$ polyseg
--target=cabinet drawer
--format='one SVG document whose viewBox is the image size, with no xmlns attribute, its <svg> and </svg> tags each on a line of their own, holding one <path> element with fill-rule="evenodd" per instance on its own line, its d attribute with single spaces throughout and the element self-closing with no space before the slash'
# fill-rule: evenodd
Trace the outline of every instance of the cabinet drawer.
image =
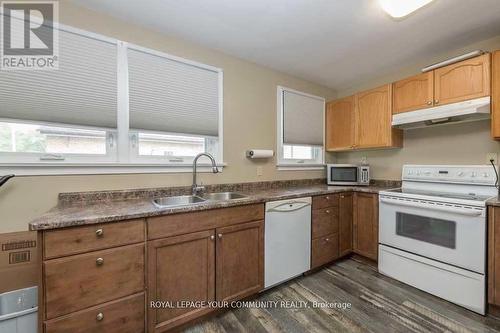
<svg viewBox="0 0 500 333">
<path fill-rule="evenodd" d="M 314 239 L 331 234 L 338 232 L 339 223 L 338 214 L 338 207 L 328 207 L 321 209 L 316 209 L 312 211 L 312 239 Z"/>
<path fill-rule="evenodd" d="M 45 318 L 50 319 L 73 312 L 139 292 L 144 290 L 144 244 L 138 244 L 94 252 L 47 261 L 43 263 L 44 275 L 45 299 Z"/>
<path fill-rule="evenodd" d="M 144 226 L 144 220 L 133 220 L 125 222 L 109 223 L 86 226 L 57 230 L 44 231 L 44 258 L 47 259 L 65 256 L 126 245 L 143 242 L 145 237 Z"/>
<path fill-rule="evenodd" d="M 98 333 L 139 333 L 145 331 L 144 326 L 144 294 L 140 293 L 115 301 L 87 309 L 59 318 L 45 322 L 45 333 L 85 333 L 89 332 Z"/>
<path fill-rule="evenodd" d="M 338 258 L 338 232 L 312 241 L 312 261 L 311 268 L 318 267 L 331 261 Z"/>
<path fill-rule="evenodd" d="M 156 239 L 207 230 L 246 222 L 264 220 L 264 204 L 253 204 L 251 205 L 238 206 L 229 208 L 217 209 L 195 212 L 168 215 L 164 216 L 149 218 L 147 223 L 148 233 L 148 239 Z"/>
<path fill-rule="evenodd" d="M 331 194 L 331 195 L 327 195 L 315 196 L 312 199 L 312 208 L 315 209 L 330 207 L 338 207 L 339 194 Z"/>
</svg>

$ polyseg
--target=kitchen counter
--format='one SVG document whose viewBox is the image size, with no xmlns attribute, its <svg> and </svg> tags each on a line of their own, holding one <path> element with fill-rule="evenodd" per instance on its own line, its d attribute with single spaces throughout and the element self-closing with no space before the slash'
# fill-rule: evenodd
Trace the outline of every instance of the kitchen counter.
<svg viewBox="0 0 500 333">
<path fill-rule="evenodd" d="M 489 206 L 495 206 L 500 207 L 500 197 L 495 197 L 493 198 L 492 198 L 487 201 L 486 200 L 486 205 Z"/>
<path fill-rule="evenodd" d="M 229 207 L 310 196 L 356 191 L 374 193 L 391 188 L 398 187 L 398 183 L 390 181 L 369 186 L 329 186 L 322 184 L 316 184 L 293 186 L 274 188 L 254 188 L 248 187 L 241 190 L 234 186 L 228 189 L 218 186 L 217 191 L 234 190 L 249 197 L 224 201 L 212 201 L 168 208 L 161 208 L 154 205 L 152 199 L 161 196 L 157 190 L 139 190 L 119 191 L 123 199 L 103 200 L 99 197 L 103 192 L 91 192 L 93 201 L 85 200 L 85 194 L 79 194 L 82 200 L 75 200 L 76 194 L 70 194 L 71 200 L 62 195 L 57 206 L 33 221 L 29 225 L 30 230 L 46 230 L 110 222 L 188 212 Z M 177 195 L 186 194 L 184 189 L 184 193 L 177 191 L 169 195 Z M 141 191 L 142 197 L 136 198 L 137 191 Z M 209 188 L 207 192 L 215 192 Z M 106 193 L 106 197 L 111 196 Z"/>
</svg>

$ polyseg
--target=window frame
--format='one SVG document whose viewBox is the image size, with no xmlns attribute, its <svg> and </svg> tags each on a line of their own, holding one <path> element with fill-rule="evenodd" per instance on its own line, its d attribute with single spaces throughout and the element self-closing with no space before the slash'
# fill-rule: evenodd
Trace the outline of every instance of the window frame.
<svg viewBox="0 0 500 333">
<path fill-rule="evenodd" d="M 21 120 L 0 118 L 0 121 L 15 123 L 30 123 L 40 125 L 82 129 L 90 129 L 106 131 L 106 155 L 76 154 L 61 154 L 65 159 L 40 160 L 40 156 L 50 154 L 32 153 L 20 153 L 0 152 L 0 173 L 15 173 L 19 175 L 55 175 L 78 174 L 153 173 L 192 172 L 192 159 L 184 159 L 181 163 L 173 162 L 168 159 L 132 156 L 131 146 L 133 134 L 138 132 L 136 130 L 129 128 L 129 85 L 127 52 L 128 48 L 137 50 L 218 73 L 218 149 L 216 161 L 221 170 L 225 165 L 223 157 L 223 69 L 183 58 L 116 39 L 59 23 L 57 29 L 117 45 L 117 56 L 116 60 L 117 72 L 117 128 L 104 128 Z M 200 160 L 200 172 L 211 172 L 209 161 Z M 109 141 L 113 141 L 112 150 L 109 149 L 110 145 Z"/>
<path fill-rule="evenodd" d="M 276 158 L 278 170 L 323 170 L 325 167 L 325 108 L 326 103 L 325 98 L 318 96 L 306 93 L 282 86 L 277 86 L 277 158 Z M 323 117 L 322 115 L 323 122 L 323 146 L 310 145 L 287 145 L 290 146 L 302 146 L 320 150 L 320 155 L 316 160 L 294 159 L 288 159 L 284 158 L 284 145 L 283 138 L 284 126 L 283 122 L 284 112 L 284 92 L 286 91 L 290 92 L 308 97 L 319 99 L 323 101 Z"/>
</svg>

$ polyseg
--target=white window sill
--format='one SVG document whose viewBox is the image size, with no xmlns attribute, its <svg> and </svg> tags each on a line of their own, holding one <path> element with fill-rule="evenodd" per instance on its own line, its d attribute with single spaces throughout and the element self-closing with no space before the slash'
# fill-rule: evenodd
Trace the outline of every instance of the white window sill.
<svg viewBox="0 0 500 333">
<path fill-rule="evenodd" d="M 89 175 L 112 174 L 138 174 L 173 173 L 192 173 L 193 169 L 192 164 L 161 164 L 157 163 L 153 164 L 115 163 L 60 163 L 49 162 L 45 163 L 0 163 L 0 175 L 7 174 L 14 174 L 17 176 L 35 176 L 58 175 Z M 211 165 L 204 163 L 199 163 L 196 171 L 210 174 L 212 171 Z M 225 162 L 217 164 L 220 172 L 222 172 L 223 168 L 228 165 Z"/>
<path fill-rule="evenodd" d="M 323 170 L 325 169 L 325 165 L 321 164 L 278 164 L 277 166 L 277 170 L 280 171 L 298 171 Z"/>
</svg>

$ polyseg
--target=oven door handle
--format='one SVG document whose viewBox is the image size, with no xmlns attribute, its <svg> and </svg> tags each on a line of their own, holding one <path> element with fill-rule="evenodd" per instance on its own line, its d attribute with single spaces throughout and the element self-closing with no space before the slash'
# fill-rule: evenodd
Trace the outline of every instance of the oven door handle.
<svg viewBox="0 0 500 333">
<path fill-rule="evenodd" d="M 433 205 L 422 204 L 417 202 L 411 202 L 399 200 L 396 200 L 388 198 L 380 198 L 380 202 L 383 203 L 395 205 L 402 206 L 432 210 L 444 212 L 461 215 L 472 216 L 479 216 L 483 214 L 483 210 L 477 210 L 454 207 L 454 208 L 450 207 Z"/>
</svg>

